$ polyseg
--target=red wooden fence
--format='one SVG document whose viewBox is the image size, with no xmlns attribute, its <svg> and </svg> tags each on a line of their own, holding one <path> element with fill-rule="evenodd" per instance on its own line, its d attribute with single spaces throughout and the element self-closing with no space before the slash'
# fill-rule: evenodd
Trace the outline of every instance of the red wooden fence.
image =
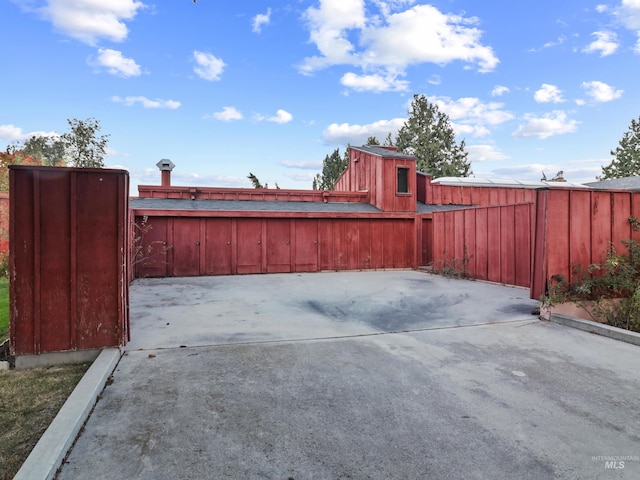
<svg viewBox="0 0 640 480">
<path fill-rule="evenodd" d="M 288 272 L 397 268 L 415 268 L 416 237 L 414 216 L 405 214 L 310 215 L 301 213 L 289 214 L 266 212 L 247 212 L 244 216 L 238 212 L 199 212 L 197 216 L 180 216 L 174 211 L 171 215 L 148 216 L 150 228 L 141 244 L 144 251 L 151 245 L 151 255 L 136 264 L 136 277 L 188 276 Z M 140 224 L 145 214 L 159 215 L 152 211 L 137 211 L 136 221 Z"/>
<path fill-rule="evenodd" d="M 436 269 L 452 268 L 472 278 L 526 287 L 530 285 L 531 267 L 531 250 L 535 220 L 535 209 L 533 204 L 524 204 L 474 208 L 446 211 L 434 212 L 431 226 L 433 242 L 433 264 Z"/>
<path fill-rule="evenodd" d="M 545 292 L 550 278 L 556 274 L 561 274 L 572 280 L 574 274 L 572 266 L 579 264 L 587 268 L 589 264 L 603 262 L 611 245 L 619 252 L 625 251 L 622 241 L 633 239 L 640 241 L 640 232 L 634 231 L 629 217 L 640 217 L 640 193 L 617 191 L 573 190 L 554 190 L 538 190 L 537 195 L 537 218 L 535 248 L 533 254 L 534 273 L 532 279 L 531 298 L 540 298 Z"/>
</svg>

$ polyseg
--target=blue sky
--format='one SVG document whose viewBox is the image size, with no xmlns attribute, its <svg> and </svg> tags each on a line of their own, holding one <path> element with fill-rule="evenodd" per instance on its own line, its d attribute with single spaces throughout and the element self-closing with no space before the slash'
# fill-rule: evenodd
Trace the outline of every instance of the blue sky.
<svg viewBox="0 0 640 480">
<path fill-rule="evenodd" d="M 68 118 L 97 117 L 110 140 L 106 166 L 129 169 L 134 189 L 137 184 L 158 184 L 161 178 L 154 164 L 164 157 L 174 161 L 173 184 L 229 187 L 250 186 L 247 174 L 252 171 L 261 181 L 284 188 L 309 189 L 314 175 L 320 171 L 323 158 L 337 147 L 362 144 L 373 134 L 382 142 L 389 132 L 394 135 L 405 120 L 413 94 L 423 94 L 449 115 L 459 140 L 464 137 L 475 177 L 539 180 L 544 170 L 548 178 L 561 169 L 569 182 L 593 182 L 630 123 L 640 115 L 640 0 L 574 1 L 441 0 L 428 3 L 410 0 L 324 0 L 268 1 L 174 0 L 156 3 L 130 0 L 0 0 L 0 23 L 5 41 L 0 49 L 0 148 L 36 133 L 66 132 Z"/>
</svg>

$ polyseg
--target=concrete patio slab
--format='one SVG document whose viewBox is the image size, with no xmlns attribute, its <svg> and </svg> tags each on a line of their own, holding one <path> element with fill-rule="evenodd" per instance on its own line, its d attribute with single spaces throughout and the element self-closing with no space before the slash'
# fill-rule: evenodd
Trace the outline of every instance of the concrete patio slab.
<svg viewBox="0 0 640 480">
<path fill-rule="evenodd" d="M 451 280 L 418 272 L 394 271 L 250 276 L 135 281 L 131 288 L 132 340 L 61 471 L 59 479 L 104 478 L 172 479 L 177 478 L 367 479 L 412 478 L 461 479 L 640 478 L 640 413 L 636 406 L 640 386 L 639 347 L 539 320 L 528 313 L 534 305 L 526 290 L 474 282 Z"/>
</svg>

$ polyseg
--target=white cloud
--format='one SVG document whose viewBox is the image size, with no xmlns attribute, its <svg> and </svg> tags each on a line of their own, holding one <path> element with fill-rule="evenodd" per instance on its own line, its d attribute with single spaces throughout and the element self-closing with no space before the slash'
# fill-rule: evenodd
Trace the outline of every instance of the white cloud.
<svg viewBox="0 0 640 480">
<path fill-rule="evenodd" d="M 388 91 L 408 91 L 409 82 L 403 80 L 399 80 L 396 76 L 390 75 L 383 76 L 378 74 L 368 75 L 358 75 L 348 71 L 341 79 L 341 84 L 356 91 L 370 91 L 378 93 Z"/>
<path fill-rule="evenodd" d="M 373 2 L 379 10 L 378 15 L 365 8 L 365 0 L 320 0 L 319 6 L 306 9 L 305 16 L 310 33 L 310 40 L 318 49 L 319 55 L 305 58 L 299 68 L 301 73 L 308 74 L 333 65 L 349 65 L 362 68 L 364 73 L 361 78 L 369 77 L 371 71 L 378 72 L 378 79 L 396 78 L 403 74 L 408 66 L 423 63 L 447 64 L 453 61 L 460 61 L 476 65 L 481 72 L 492 71 L 499 62 L 491 47 L 483 45 L 480 40 L 482 32 L 477 28 L 478 20 L 473 17 L 465 17 L 443 13 L 431 5 L 419 5 L 403 10 L 412 1 Z M 398 89 L 397 82 L 387 82 L 387 88 Z M 357 87 L 363 82 L 356 82 Z"/>
<path fill-rule="evenodd" d="M 123 41 L 128 36 L 128 30 L 124 21 L 133 19 L 138 11 L 145 7 L 143 3 L 135 0 L 113 0 L 109 1 L 87 0 L 49 0 L 39 10 L 58 30 L 67 35 L 94 46 L 99 39 L 105 39 L 118 42 Z"/>
<path fill-rule="evenodd" d="M 334 123 L 328 126 L 323 132 L 323 138 L 326 143 L 332 145 L 347 145 L 345 144 L 360 145 L 365 144 L 367 140 L 370 136 L 375 136 L 380 142 L 384 141 L 390 132 L 393 139 L 406 120 L 402 118 L 397 118 L 390 120 L 381 120 L 370 124 L 364 125 L 341 123 L 343 124 Z"/>
<path fill-rule="evenodd" d="M 125 58 L 120 51 L 109 49 L 99 49 L 97 58 L 94 59 L 90 59 L 88 63 L 93 66 L 102 67 L 106 68 L 110 74 L 127 78 L 141 75 L 141 68 L 133 59 Z"/>
<path fill-rule="evenodd" d="M 496 85 L 491 92 L 491 96 L 502 96 L 502 95 L 510 92 L 510 90 L 508 87 L 500 85 Z"/>
<path fill-rule="evenodd" d="M 226 65 L 221 59 L 219 59 L 212 54 L 195 50 L 193 53 L 193 57 L 197 65 L 194 69 L 194 72 L 202 79 L 211 81 L 220 80 L 220 78 Z"/>
<path fill-rule="evenodd" d="M 640 31 L 640 1 L 636 0 L 622 0 L 621 4 L 615 8 L 614 13 L 625 27 L 636 32 Z"/>
<path fill-rule="evenodd" d="M 11 142 L 14 141 L 20 141 L 29 137 L 23 133 L 22 129 L 11 124 L 7 125 L 0 125 L 0 139 Z"/>
<path fill-rule="evenodd" d="M 434 97 L 428 99 L 432 102 L 437 105 L 440 110 L 448 115 L 452 121 L 452 126 L 458 135 L 467 134 L 479 137 L 489 135 L 490 131 L 484 125 L 497 125 L 508 121 L 514 118 L 513 113 L 503 110 L 504 104 L 497 102 L 484 103 L 479 99 L 475 97 L 464 97 L 454 100 L 447 97 Z"/>
<path fill-rule="evenodd" d="M 476 137 L 484 137 L 490 135 L 491 131 L 487 127 L 480 125 L 459 124 L 451 121 L 451 126 L 457 136 L 464 136 L 468 135 Z"/>
<path fill-rule="evenodd" d="M 583 82 L 581 86 L 585 89 L 585 93 L 595 101 L 598 102 L 608 102 L 621 97 L 624 92 L 623 90 L 616 89 L 608 84 L 598 81 L 591 81 L 587 82 Z"/>
<path fill-rule="evenodd" d="M 290 113 L 282 109 L 278 109 L 275 116 L 269 117 L 265 120 L 276 123 L 280 124 L 284 124 L 289 122 L 292 121 L 293 117 Z"/>
<path fill-rule="evenodd" d="M 59 134 L 56 132 L 47 132 L 39 131 L 27 132 L 23 132 L 22 128 L 14 126 L 13 124 L 8 124 L 4 125 L 0 125 L 0 139 L 7 142 L 22 141 L 29 139 L 33 136 L 54 137 L 59 137 Z"/>
<path fill-rule="evenodd" d="M 255 121 L 266 121 L 280 124 L 284 124 L 290 122 L 293 118 L 292 114 L 282 109 L 278 109 L 275 116 L 268 117 L 264 115 L 258 113 L 254 113 L 253 117 Z"/>
<path fill-rule="evenodd" d="M 608 10 L 608 6 L 603 4 L 600 4 L 595 7 L 595 8 L 598 13 L 602 13 L 607 11 Z"/>
<path fill-rule="evenodd" d="M 239 120 L 243 119 L 243 114 L 234 107 L 230 106 L 225 106 L 222 111 L 213 113 L 214 114 L 205 116 L 205 118 L 210 118 L 212 117 L 218 120 L 225 121 Z"/>
<path fill-rule="evenodd" d="M 598 53 L 599 51 L 601 57 L 607 56 L 615 53 L 619 46 L 617 39 L 617 35 L 613 32 L 605 31 L 596 31 L 591 34 L 597 38 L 593 42 L 583 49 L 583 52 L 588 53 Z"/>
<path fill-rule="evenodd" d="M 306 162 L 302 161 L 292 161 L 284 160 L 277 163 L 287 168 L 298 169 L 302 169 L 315 170 L 322 169 L 323 161 L 310 161 Z"/>
<path fill-rule="evenodd" d="M 499 62 L 492 49 L 480 43 L 481 31 L 475 28 L 479 21 L 475 18 L 466 18 L 456 15 L 444 14 L 431 5 L 418 5 L 406 11 L 390 15 L 386 19 L 388 25 L 378 28 L 368 28 L 363 33 L 363 43 L 369 48 L 362 54 L 365 62 L 403 68 L 410 64 L 428 62 L 443 65 L 455 60 L 478 64 L 479 71 L 486 72 L 493 70 Z"/>
<path fill-rule="evenodd" d="M 121 103 L 127 106 L 132 106 L 136 104 L 141 104 L 145 108 L 154 108 L 175 109 L 179 108 L 182 104 L 178 101 L 170 100 L 160 100 L 162 99 L 151 100 L 146 97 L 142 96 L 128 96 L 123 98 L 118 96 L 113 96 L 112 101 L 116 103 Z"/>
<path fill-rule="evenodd" d="M 548 84 L 542 84 L 541 88 L 534 93 L 534 98 L 536 102 L 541 103 L 560 103 L 564 102 L 561 91 L 557 86 Z"/>
<path fill-rule="evenodd" d="M 442 81 L 442 79 L 440 75 L 434 74 L 428 79 L 427 78 L 427 83 L 431 84 L 432 85 L 440 85 Z"/>
<path fill-rule="evenodd" d="M 253 18 L 252 31 L 255 33 L 261 33 L 262 26 L 270 24 L 271 8 L 268 8 L 266 14 L 258 14 Z"/>
<path fill-rule="evenodd" d="M 566 40 L 566 36 L 561 36 L 556 39 L 557 40 L 546 42 L 543 46 L 543 48 L 549 48 L 563 44 Z"/>
<path fill-rule="evenodd" d="M 519 126 L 517 130 L 511 135 L 518 138 L 529 137 L 544 139 L 552 136 L 557 135 L 575 132 L 577 129 L 578 121 L 567 119 L 567 115 L 564 111 L 558 110 L 546 114 L 542 117 L 537 117 L 533 115 L 525 115 L 526 123 Z"/>
<path fill-rule="evenodd" d="M 496 146 L 487 144 L 481 145 L 467 145 L 466 149 L 468 153 L 468 159 L 472 162 L 503 161 L 511 158 L 499 150 Z"/>
</svg>

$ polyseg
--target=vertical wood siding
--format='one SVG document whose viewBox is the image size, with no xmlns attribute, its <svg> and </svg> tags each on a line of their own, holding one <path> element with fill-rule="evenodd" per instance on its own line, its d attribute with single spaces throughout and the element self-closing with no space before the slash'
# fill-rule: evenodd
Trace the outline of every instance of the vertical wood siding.
<svg viewBox="0 0 640 480">
<path fill-rule="evenodd" d="M 574 265 L 580 265 L 585 268 L 590 264 L 602 262 L 611 246 L 620 252 L 627 251 L 621 242 L 632 239 L 640 240 L 640 234 L 632 229 L 629 217 L 640 217 L 640 193 L 617 191 L 554 190 L 538 190 L 537 197 L 537 209 L 538 213 L 535 239 L 531 298 L 539 298 L 545 294 L 550 279 L 553 275 L 561 274 L 570 279 L 575 279 Z"/>
<path fill-rule="evenodd" d="M 288 272 L 398 268 L 415 268 L 416 240 L 414 218 L 257 218 L 176 217 L 151 216 L 147 221 L 151 228 L 142 240 L 140 247 L 151 254 L 135 265 L 136 277 L 188 276 Z M 144 219 L 137 215 L 136 221 L 139 225 Z"/>
<path fill-rule="evenodd" d="M 436 269 L 451 268 L 463 273 L 468 277 L 519 286 L 529 286 L 531 271 L 531 250 L 533 230 L 534 204 L 519 204 L 503 206 L 470 208 L 458 210 L 433 212 L 433 264 Z"/>
</svg>

